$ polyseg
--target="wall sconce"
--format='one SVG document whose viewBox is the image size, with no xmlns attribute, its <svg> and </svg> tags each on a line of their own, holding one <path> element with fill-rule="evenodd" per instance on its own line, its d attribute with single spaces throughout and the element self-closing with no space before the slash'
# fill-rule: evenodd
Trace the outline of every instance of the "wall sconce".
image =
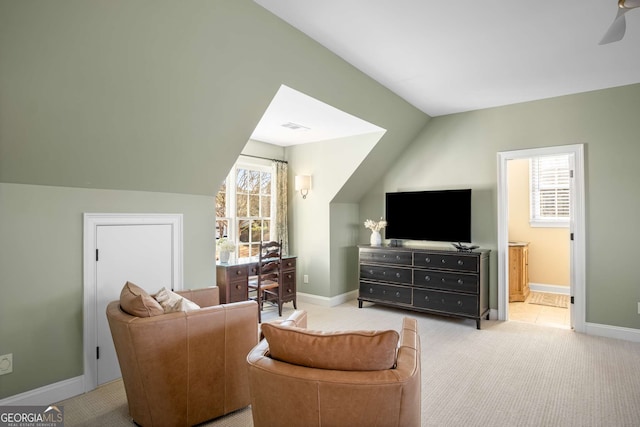
<svg viewBox="0 0 640 427">
<path fill-rule="evenodd" d="M 311 187 L 311 175 L 300 175 L 295 177 L 295 190 L 301 192 L 303 199 L 305 199 Z"/>
</svg>

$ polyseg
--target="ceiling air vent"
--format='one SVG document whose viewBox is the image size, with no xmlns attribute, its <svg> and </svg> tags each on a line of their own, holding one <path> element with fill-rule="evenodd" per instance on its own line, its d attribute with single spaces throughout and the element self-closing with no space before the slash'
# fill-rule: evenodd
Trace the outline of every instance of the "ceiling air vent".
<svg viewBox="0 0 640 427">
<path fill-rule="evenodd" d="M 296 131 L 305 131 L 310 130 L 310 128 L 302 125 L 291 122 L 288 122 L 283 124 L 280 126 Z"/>
</svg>

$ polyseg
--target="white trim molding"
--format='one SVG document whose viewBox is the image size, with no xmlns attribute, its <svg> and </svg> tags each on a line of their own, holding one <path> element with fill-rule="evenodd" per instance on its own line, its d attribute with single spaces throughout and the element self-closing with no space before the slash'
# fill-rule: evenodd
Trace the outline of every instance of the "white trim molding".
<svg viewBox="0 0 640 427">
<path fill-rule="evenodd" d="M 624 340 L 636 342 L 640 342 L 640 329 L 636 329 L 616 326 L 592 323 L 585 323 L 585 330 L 586 334 L 604 337 Z"/>
<path fill-rule="evenodd" d="M 529 287 L 530 291 L 558 294 L 566 295 L 570 295 L 570 287 L 566 286 L 546 284 L 534 283 L 530 282 Z"/>
<path fill-rule="evenodd" d="M 0 406 L 37 405 L 49 405 L 78 395 L 84 393 L 84 389 L 83 376 L 76 377 L 54 383 L 25 392 L 0 400 Z"/>
<path fill-rule="evenodd" d="M 297 300 L 303 302 L 317 305 L 327 307 L 333 307 L 354 299 L 358 298 L 358 290 L 354 290 L 349 292 L 332 297 L 327 297 L 304 293 L 297 292 Z"/>
</svg>

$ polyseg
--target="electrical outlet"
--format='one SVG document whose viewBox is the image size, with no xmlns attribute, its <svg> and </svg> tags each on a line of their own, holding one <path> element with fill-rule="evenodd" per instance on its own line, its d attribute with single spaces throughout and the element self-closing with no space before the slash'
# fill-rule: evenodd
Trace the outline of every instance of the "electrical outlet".
<svg viewBox="0 0 640 427">
<path fill-rule="evenodd" d="M 640 302 L 638 302 L 638 314 L 640 314 Z"/>
<path fill-rule="evenodd" d="M 13 368 L 12 353 L 8 354 L 2 355 L 0 357 L 0 375 L 8 374 L 13 372 Z"/>
<path fill-rule="evenodd" d="M 308 284 L 309 282 L 309 276 L 307 275 L 303 275 L 303 283 Z M 639 306 L 640 308 L 640 304 L 639 302 Z"/>
</svg>

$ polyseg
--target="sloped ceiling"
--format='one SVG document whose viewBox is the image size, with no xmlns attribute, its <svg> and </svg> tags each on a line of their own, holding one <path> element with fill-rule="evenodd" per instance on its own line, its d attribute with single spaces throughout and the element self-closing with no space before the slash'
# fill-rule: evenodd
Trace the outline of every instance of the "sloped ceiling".
<svg viewBox="0 0 640 427">
<path fill-rule="evenodd" d="M 375 1 L 345 0 L 304 1 L 294 0 L 255 0 L 255 1 L 432 117 L 448 114 L 632 84 L 640 82 L 640 8 L 632 10 L 626 14 L 627 32 L 621 41 L 605 45 L 598 44 L 613 21 L 617 11 L 617 0 L 510 1 L 492 0 L 425 1 L 421 0 Z"/>
</svg>

